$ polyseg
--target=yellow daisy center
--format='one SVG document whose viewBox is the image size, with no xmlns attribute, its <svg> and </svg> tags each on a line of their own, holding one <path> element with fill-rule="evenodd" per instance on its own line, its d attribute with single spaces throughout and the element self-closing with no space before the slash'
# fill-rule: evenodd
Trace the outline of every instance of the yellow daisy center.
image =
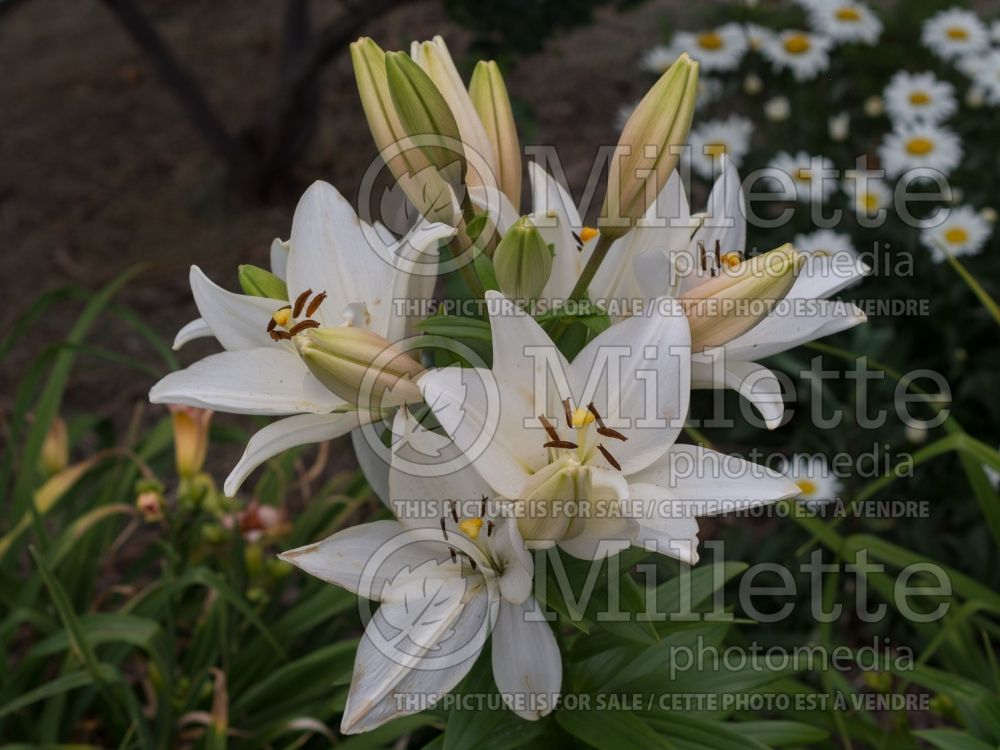
<svg viewBox="0 0 1000 750">
<path fill-rule="evenodd" d="M 946 33 L 949 38 L 955 40 L 966 40 L 969 36 L 968 30 L 965 27 L 955 26 L 947 28 Z"/>
<path fill-rule="evenodd" d="M 926 155 L 934 150 L 934 142 L 928 138 L 920 137 L 915 137 L 906 142 L 906 151 L 912 155 Z"/>
<path fill-rule="evenodd" d="M 931 100 L 930 95 L 923 91 L 913 91 L 909 96 L 909 101 L 912 105 L 919 106 L 928 104 Z"/>
<path fill-rule="evenodd" d="M 709 143 L 704 146 L 704 152 L 708 155 L 714 158 L 719 158 L 727 152 L 727 146 L 723 143 Z"/>
<path fill-rule="evenodd" d="M 811 47 L 810 39 L 805 34 L 793 34 L 784 39 L 783 45 L 786 52 L 795 55 L 802 54 L 808 51 Z"/>
<path fill-rule="evenodd" d="M 838 20 L 850 22 L 857 22 L 861 20 L 861 16 L 857 9 L 847 6 L 849 7 L 843 7 L 837 10 L 835 15 Z"/>
<path fill-rule="evenodd" d="M 811 181 L 812 177 L 812 173 L 810 169 L 804 168 L 800 168 L 796 170 L 795 176 L 797 180 L 806 182 Z"/>
<path fill-rule="evenodd" d="M 725 43 L 722 37 L 717 33 L 713 31 L 710 31 L 699 34 L 696 39 L 697 43 L 701 48 L 709 50 L 716 50 L 722 48 Z"/>
<path fill-rule="evenodd" d="M 810 480 L 806 479 L 800 479 L 796 483 L 801 492 L 801 494 L 806 496 L 814 494 L 818 489 L 816 484 Z"/>
<path fill-rule="evenodd" d="M 877 196 L 871 193 L 865 193 L 861 198 L 861 202 L 868 212 L 872 212 L 876 210 L 879 202 Z"/>
<path fill-rule="evenodd" d="M 969 234 L 967 230 L 961 227 L 954 227 L 946 230 L 944 237 L 949 244 L 958 245 L 968 242 Z"/>
</svg>

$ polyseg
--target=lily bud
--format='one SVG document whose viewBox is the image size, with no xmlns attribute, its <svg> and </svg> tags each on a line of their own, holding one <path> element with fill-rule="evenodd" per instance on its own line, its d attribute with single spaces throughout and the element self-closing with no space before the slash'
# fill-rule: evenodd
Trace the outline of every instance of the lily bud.
<svg viewBox="0 0 1000 750">
<path fill-rule="evenodd" d="M 248 264 L 238 266 L 238 277 L 241 288 L 245 294 L 253 296 L 281 300 L 288 300 L 288 292 L 286 283 L 276 275 L 259 267 Z"/>
<path fill-rule="evenodd" d="M 429 220 L 454 225 L 457 210 L 453 191 L 430 162 L 425 154 L 411 142 L 396 110 L 388 85 L 385 52 L 371 39 L 363 38 L 351 44 L 350 50 L 359 92 L 366 118 L 374 140 L 391 173 L 419 213 Z"/>
<path fill-rule="evenodd" d="M 163 508 L 163 497 L 161 493 L 154 490 L 147 490 L 137 494 L 135 505 L 137 512 L 142 516 L 143 520 L 149 523 L 153 523 L 161 520 Z"/>
<path fill-rule="evenodd" d="M 474 186 L 498 187 L 496 169 L 497 158 L 494 145 L 488 136 L 485 119 L 480 120 L 480 115 L 471 98 L 451 57 L 444 39 L 436 35 L 432 41 L 414 42 L 411 46 L 411 57 L 428 76 L 440 92 L 454 116 L 467 157 L 471 151 L 479 157 L 472 162 L 466 176 L 467 185 Z M 492 170 L 494 174 L 479 174 L 485 168 Z"/>
<path fill-rule="evenodd" d="M 493 258 L 495 277 L 501 291 L 509 298 L 522 300 L 535 299 L 541 294 L 551 274 L 553 262 L 552 251 L 537 228 L 533 225 L 528 217 L 521 217 L 506 232 L 496 248 Z"/>
<path fill-rule="evenodd" d="M 486 134 L 496 155 L 496 180 L 500 189 L 515 207 L 519 206 L 522 182 L 522 166 L 520 144 L 507 90 L 499 68 L 495 61 L 480 61 L 473 72 L 469 89 L 472 101 L 485 129 Z"/>
<path fill-rule="evenodd" d="M 38 459 L 39 468 L 44 476 L 51 476 L 63 470 L 69 464 L 69 445 L 67 428 L 63 419 L 57 416 L 52 421 L 44 439 Z"/>
<path fill-rule="evenodd" d="M 681 296 L 680 300 L 690 325 L 692 350 L 696 352 L 711 347 L 723 345 L 751 329 L 773 311 L 778 302 L 786 296 L 793 285 L 798 271 L 805 261 L 805 256 L 797 252 L 789 243 L 774 250 L 738 263 L 730 268 L 724 267 L 718 276 L 698 285 Z"/>
<path fill-rule="evenodd" d="M 350 404 L 375 411 L 384 408 L 421 401 L 421 395 L 415 381 L 425 371 L 418 361 L 380 335 L 363 328 L 351 326 L 308 329 L 295 338 L 299 353 L 311 371 L 323 385 Z"/>
<path fill-rule="evenodd" d="M 385 55 L 388 88 L 396 111 L 410 141 L 423 153 L 432 166 L 438 169 L 443 179 L 456 189 L 462 185 L 466 171 L 466 161 L 459 128 L 451 109 L 438 88 L 428 75 L 405 52 L 390 52 Z"/>
<path fill-rule="evenodd" d="M 172 414 L 176 470 L 182 478 L 189 479 L 199 473 L 203 468 L 207 452 L 209 427 L 213 413 L 211 410 L 173 404 L 169 406 Z"/>
<path fill-rule="evenodd" d="M 599 222 L 605 238 L 609 240 L 626 233 L 633 223 L 642 218 L 666 183 L 678 160 L 677 147 L 686 142 L 693 115 L 697 93 L 698 63 L 684 53 L 670 67 L 637 105 L 624 127 L 610 165 L 607 191 Z"/>
</svg>

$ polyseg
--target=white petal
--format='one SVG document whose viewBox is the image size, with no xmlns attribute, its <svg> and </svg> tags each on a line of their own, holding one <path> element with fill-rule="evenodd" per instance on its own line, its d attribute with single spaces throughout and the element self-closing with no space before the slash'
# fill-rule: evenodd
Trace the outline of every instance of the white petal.
<svg viewBox="0 0 1000 750">
<path fill-rule="evenodd" d="M 238 351 L 229 351 L 209 356 L 182 370 L 168 374 L 151 389 L 149 396 L 151 403 L 181 404 L 233 413 L 271 415 L 304 413 L 329 413 L 345 403 L 321 385 L 310 372 L 297 354 L 278 348 L 258 348 Z"/>
<path fill-rule="evenodd" d="M 213 283 L 197 266 L 192 266 L 190 273 L 190 284 L 196 304 L 202 317 L 222 346 L 228 350 L 250 349 L 260 347 L 286 348 L 281 344 L 270 339 L 266 329 L 274 311 L 288 304 L 284 301 L 233 293 L 226 290 Z"/>
<path fill-rule="evenodd" d="M 687 415 L 690 392 L 690 335 L 687 320 L 676 301 L 662 298 L 655 301 L 651 315 L 631 318 L 607 330 L 587 345 L 572 363 L 571 372 L 576 404 L 583 405 L 593 401 L 609 426 L 620 431 L 628 438 L 626 442 L 613 441 L 612 452 L 626 475 L 640 470 L 658 458 L 677 437 Z"/>
<path fill-rule="evenodd" d="M 331 414 L 300 414 L 273 422 L 257 432 L 251 437 L 241 458 L 225 481 L 224 490 L 227 497 L 233 497 L 251 472 L 266 461 L 284 451 L 294 447 L 331 440 L 345 434 L 358 425 L 358 412 L 347 412 Z"/>
<path fill-rule="evenodd" d="M 731 160 L 724 157 L 722 170 L 714 185 L 707 201 L 706 216 L 701 225 L 694 233 L 691 239 L 690 246 L 697 249 L 699 244 L 712 254 L 718 246 L 721 255 L 730 252 L 744 253 L 746 244 L 746 209 L 739 176 Z"/>
<path fill-rule="evenodd" d="M 351 432 L 352 445 L 356 459 L 371 489 L 383 504 L 390 508 L 389 481 L 390 453 L 389 448 L 381 443 L 377 431 L 382 428 L 365 426 Z"/>
<path fill-rule="evenodd" d="M 532 189 L 532 214 L 542 214 L 552 211 L 567 218 L 569 227 L 577 232 L 582 226 L 582 221 L 573 198 L 565 188 L 541 166 L 535 161 L 529 159 L 528 166 L 529 178 Z"/>
<path fill-rule="evenodd" d="M 541 619 L 529 619 L 528 611 L 541 609 L 532 596 L 519 605 L 503 602 L 493 635 L 492 660 L 494 676 L 498 690 L 510 709 L 526 720 L 535 720 L 547 714 L 554 708 L 561 689 L 562 674 L 561 653 L 549 624 Z M 512 699 L 527 702 L 519 707 Z"/>
<path fill-rule="evenodd" d="M 177 351 L 187 343 L 198 338 L 211 337 L 213 334 L 211 329 L 203 318 L 196 318 L 185 325 L 177 332 L 172 348 Z"/>
<path fill-rule="evenodd" d="M 462 578 L 407 600 L 383 604 L 369 623 L 358 649 L 351 686 L 341 725 L 342 733 L 355 733 L 368 731 L 394 718 L 414 713 L 428 706 L 418 703 L 431 695 L 441 695 L 453 689 L 466 675 L 481 652 L 496 617 L 497 604 L 485 595 L 472 596 L 467 603 L 462 603 Z"/>
<path fill-rule="evenodd" d="M 397 309 L 397 306 L 412 300 L 420 301 L 432 298 L 437 279 L 438 247 L 440 242 L 453 236 L 457 230 L 453 227 L 439 223 L 431 223 L 421 219 L 406 236 L 385 246 L 385 255 L 393 259 L 395 266 L 388 277 L 389 289 L 381 288 L 369 290 L 366 307 L 371 317 L 370 328 L 396 342 L 408 333 L 406 311 Z M 374 277 L 376 282 L 381 276 L 379 268 Z"/>
<path fill-rule="evenodd" d="M 725 345 L 727 360 L 756 360 L 782 352 L 800 345 L 847 329 L 866 321 L 867 317 L 862 310 L 852 303 L 836 300 L 813 300 L 805 311 L 798 309 L 799 302 L 787 299 L 780 301 L 774 311 L 756 326 Z"/>
<path fill-rule="evenodd" d="M 721 361 L 714 363 L 711 357 L 704 353 L 693 354 L 691 364 L 692 388 L 732 388 L 754 405 L 764 419 L 768 430 L 779 427 L 786 413 L 781 384 L 774 372 L 763 366 L 756 363 L 731 359 L 723 352 Z"/>
<path fill-rule="evenodd" d="M 601 559 L 617 554 L 630 546 L 637 530 L 636 522 L 622 512 L 622 505 L 630 499 L 629 485 L 622 473 L 615 470 L 594 468 L 587 472 L 587 487 L 585 495 L 589 503 L 588 514 L 574 518 L 565 536 L 558 543 L 560 548 L 574 557 L 589 560 Z"/>
<path fill-rule="evenodd" d="M 272 242 L 270 249 L 270 262 L 271 272 L 280 279 L 285 280 L 287 275 L 287 263 L 290 247 L 289 243 L 283 241 L 279 238 L 275 238 Z"/>
<path fill-rule="evenodd" d="M 792 287 L 787 296 L 788 299 L 825 299 L 860 280 L 872 270 L 862 260 L 855 258 L 810 255 L 800 270 Z"/>
</svg>

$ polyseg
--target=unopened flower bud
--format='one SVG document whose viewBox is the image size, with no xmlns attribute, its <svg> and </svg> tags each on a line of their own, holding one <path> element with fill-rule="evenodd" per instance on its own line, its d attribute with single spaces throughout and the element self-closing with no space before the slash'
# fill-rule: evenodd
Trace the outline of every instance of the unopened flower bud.
<svg viewBox="0 0 1000 750">
<path fill-rule="evenodd" d="M 553 253 L 544 238 L 528 217 L 521 217 L 504 235 L 494 253 L 493 262 L 496 279 L 501 291 L 509 298 L 521 300 L 536 299 L 542 292 L 551 274 L 553 262 Z"/>
<path fill-rule="evenodd" d="M 188 479 L 199 473 L 203 468 L 207 452 L 209 428 L 213 411 L 190 406 L 170 404 L 169 408 L 172 414 L 176 468 L 179 476 Z"/>
<path fill-rule="evenodd" d="M 160 492 L 153 490 L 146 490 L 139 493 L 136 499 L 135 505 L 136 509 L 146 522 L 157 522 L 162 518 L 163 502 L 163 498 Z"/>
<path fill-rule="evenodd" d="M 828 119 L 828 130 L 831 140 L 838 142 L 843 142 L 848 138 L 850 131 L 850 116 L 848 112 L 843 112 L 833 116 Z"/>
<path fill-rule="evenodd" d="M 765 116 L 769 121 L 776 122 L 780 122 L 786 120 L 790 114 L 790 103 L 787 97 L 781 96 L 777 96 L 768 100 L 764 106 L 764 112 Z"/>
<path fill-rule="evenodd" d="M 868 117 L 877 117 L 884 114 L 885 108 L 883 99 L 875 94 L 865 99 L 863 106 L 863 110 Z"/>
<path fill-rule="evenodd" d="M 755 95 L 759 93 L 763 90 L 763 81 L 756 73 L 749 73 L 745 78 L 743 84 L 744 92 L 750 95 Z"/>
<path fill-rule="evenodd" d="M 469 91 L 473 103 L 496 156 L 496 180 L 499 188 L 516 208 L 520 204 L 522 177 L 522 166 L 520 146 L 515 122 L 507 90 L 498 65 L 493 61 L 480 61 L 473 72 Z"/>
<path fill-rule="evenodd" d="M 288 300 L 288 292 L 286 283 L 276 275 L 264 269 L 248 264 L 238 266 L 238 277 L 241 288 L 245 294 L 258 297 L 281 300 Z"/>
<path fill-rule="evenodd" d="M 965 97 L 965 102 L 967 106 L 973 109 L 981 108 L 985 102 L 985 91 L 980 85 L 972 85 L 968 90 Z"/>
<path fill-rule="evenodd" d="M 39 456 L 39 469 L 44 476 L 51 476 L 66 468 L 69 462 L 69 445 L 67 428 L 65 422 L 57 415 L 50 425 L 43 442 Z"/>
<path fill-rule="evenodd" d="M 686 142 L 694 110 L 697 94 L 698 64 L 684 52 L 641 100 L 625 125 L 610 164 L 607 191 L 598 224 L 607 241 L 623 234 L 646 213 L 648 207 L 659 194 L 677 163 L 680 146 Z"/>
<path fill-rule="evenodd" d="M 741 262 L 730 268 L 724 267 L 718 276 L 694 287 L 681 297 L 681 302 L 690 324 L 692 351 L 698 352 L 706 348 L 723 345 L 751 329 L 773 311 L 778 302 L 785 297 L 793 285 L 798 271 L 806 257 L 798 252 L 788 243 L 774 250 Z"/>
<path fill-rule="evenodd" d="M 377 410 L 421 401 L 420 391 L 415 381 L 425 371 L 418 361 L 377 333 L 355 326 L 308 329 L 295 338 L 299 353 L 311 371 L 324 386 L 350 404 L 362 409 Z"/>
</svg>

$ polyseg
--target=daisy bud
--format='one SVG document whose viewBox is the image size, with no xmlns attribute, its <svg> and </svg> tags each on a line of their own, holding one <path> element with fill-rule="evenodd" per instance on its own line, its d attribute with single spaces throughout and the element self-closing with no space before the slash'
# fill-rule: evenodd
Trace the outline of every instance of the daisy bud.
<svg viewBox="0 0 1000 750">
<path fill-rule="evenodd" d="M 46 476 L 51 476 L 66 468 L 69 462 L 69 445 L 67 428 L 63 419 L 57 416 L 50 425 L 43 442 L 38 461 L 40 472 Z"/>
<path fill-rule="evenodd" d="M 973 84 L 968 90 L 966 94 L 965 101 L 967 106 L 974 109 L 982 108 L 985 102 L 985 93 L 982 87 Z"/>
<path fill-rule="evenodd" d="M 241 288 L 245 294 L 253 296 L 281 300 L 288 300 L 288 292 L 286 283 L 276 275 L 264 269 L 248 264 L 238 266 L 238 277 Z"/>
<path fill-rule="evenodd" d="M 180 477 L 188 479 L 199 473 L 203 468 L 207 452 L 209 428 L 213 412 L 207 409 L 171 404 L 169 408 L 172 414 L 176 468 Z"/>
<path fill-rule="evenodd" d="M 418 212 L 430 221 L 455 224 L 456 210 L 453 191 L 419 148 L 410 142 L 405 128 L 395 108 L 388 84 L 385 52 L 369 38 L 363 38 L 351 44 L 350 50 L 361 101 L 372 136 L 390 172 Z"/>
<path fill-rule="evenodd" d="M 771 313 L 779 301 L 785 297 L 795 281 L 798 270 L 805 261 L 805 256 L 797 252 L 789 243 L 771 251 L 731 265 L 725 264 L 719 275 L 699 285 L 682 295 L 681 302 L 689 321 L 691 331 L 692 351 L 700 351 L 706 348 L 723 345 L 746 332 Z"/>
<path fill-rule="evenodd" d="M 986 207 L 980 210 L 980 216 L 985 220 L 990 223 L 996 223 L 998 218 L 998 213 L 994 208 L 990 207 Z"/>
<path fill-rule="evenodd" d="M 427 75 L 442 95 L 454 117 L 466 154 L 472 153 L 478 156 L 466 176 L 467 183 L 471 186 L 485 185 L 489 187 L 497 187 L 496 166 L 497 162 L 495 144 L 491 142 L 487 130 L 488 124 L 481 114 L 463 83 L 442 37 L 436 35 L 432 41 L 414 42 L 411 46 L 411 57 Z M 478 174 L 484 168 L 492 170 L 493 174 Z"/>
<path fill-rule="evenodd" d="M 388 87 L 393 104 L 406 133 L 414 144 L 440 173 L 443 179 L 456 189 L 462 184 L 466 171 L 466 164 L 461 133 L 453 113 L 441 92 L 425 71 L 404 52 L 390 52 L 385 54 L 385 62 Z"/>
<path fill-rule="evenodd" d="M 780 122 L 785 120 L 789 117 L 790 111 L 790 103 L 786 96 L 777 96 L 768 100 L 764 106 L 764 114 L 769 121 L 776 122 Z"/>
<path fill-rule="evenodd" d="M 351 326 L 308 329 L 294 338 L 300 354 L 314 376 L 328 389 L 352 405 L 375 410 L 421 401 L 421 395 L 415 381 L 424 370 L 420 363 L 385 338 L 367 329 Z"/>
<path fill-rule="evenodd" d="M 687 140 L 697 96 L 698 63 L 684 53 L 676 60 L 638 104 L 624 127 L 610 164 L 607 191 L 599 222 L 605 240 L 609 241 L 625 233 L 635 221 L 641 219 L 666 183 L 678 160 L 680 146 Z"/>
<path fill-rule="evenodd" d="M 521 300 L 536 299 L 542 292 L 551 274 L 553 261 L 552 251 L 537 228 L 533 225 L 528 217 L 521 217 L 504 235 L 495 251 L 493 259 L 495 275 L 501 291 L 509 298 Z"/>
<path fill-rule="evenodd" d="M 849 135 L 850 127 L 850 117 L 848 112 L 842 112 L 840 114 L 830 117 L 828 121 L 828 131 L 832 140 L 839 142 L 845 141 Z"/>
<path fill-rule="evenodd" d="M 522 180 L 522 170 L 521 153 L 517 131 L 506 87 L 498 66 L 494 61 L 479 61 L 473 73 L 469 90 L 474 105 L 496 156 L 496 181 L 499 188 L 508 198 L 513 206 L 519 206 Z"/>
<path fill-rule="evenodd" d="M 763 90 L 763 81 L 759 76 L 753 73 L 749 73 L 745 78 L 743 84 L 744 92 L 750 95 L 755 95 L 759 93 Z"/>
<path fill-rule="evenodd" d="M 867 97 L 863 104 L 863 110 L 868 117 L 878 117 L 885 113 L 885 107 L 883 99 L 876 95 Z"/>
</svg>

